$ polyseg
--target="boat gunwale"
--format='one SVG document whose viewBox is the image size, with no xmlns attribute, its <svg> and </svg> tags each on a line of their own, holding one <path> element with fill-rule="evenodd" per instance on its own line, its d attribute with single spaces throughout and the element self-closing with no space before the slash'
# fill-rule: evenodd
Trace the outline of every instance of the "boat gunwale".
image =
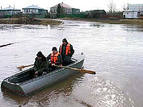
<svg viewBox="0 0 143 107">
<path fill-rule="evenodd" d="M 47 76 L 53 75 L 59 72 L 60 71 L 66 70 L 64 69 L 66 68 L 61 68 L 57 70 L 55 70 L 53 71 L 44 75 L 40 76 L 36 78 L 34 78 L 24 82 L 19 83 L 17 84 L 22 85 L 33 82 L 33 81 L 38 80 L 44 77 L 49 77 Z M 79 62 L 77 59 L 77 62 L 73 63 L 67 66 L 71 66 L 76 64 L 80 62 L 81 61 L 83 60 L 79 60 Z"/>
</svg>

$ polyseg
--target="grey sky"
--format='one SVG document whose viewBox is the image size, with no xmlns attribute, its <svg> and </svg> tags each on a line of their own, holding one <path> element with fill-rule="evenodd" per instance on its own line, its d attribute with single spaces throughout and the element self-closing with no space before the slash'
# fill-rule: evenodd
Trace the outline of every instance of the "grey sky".
<svg viewBox="0 0 143 107">
<path fill-rule="evenodd" d="M 2 6 L 4 8 L 10 6 L 8 5 L 14 6 L 15 4 L 15 8 L 19 8 L 20 9 L 27 6 L 34 4 L 34 5 L 38 5 L 38 6 L 49 10 L 50 7 L 61 2 L 63 2 L 70 5 L 72 7 L 76 8 L 80 8 L 82 10 L 86 10 L 99 9 L 103 9 L 108 10 L 108 6 L 109 2 L 110 1 L 112 0 L 0 0 L 0 6 Z M 128 3 L 135 4 L 142 3 L 143 5 L 143 0 L 113 0 L 113 1 L 116 5 L 116 9 L 118 10 L 122 10 L 122 9 L 124 6 L 125 5 Z"/>
</svg>

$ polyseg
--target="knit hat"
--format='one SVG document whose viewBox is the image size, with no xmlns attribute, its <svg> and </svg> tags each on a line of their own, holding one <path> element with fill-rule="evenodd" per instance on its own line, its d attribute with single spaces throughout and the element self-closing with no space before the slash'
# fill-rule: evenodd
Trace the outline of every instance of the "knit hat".
<svg viewBox="0 0 143 107">
<path fill-rule="evenodd" d="M 52 51 L 57 51 L 57 49 L 58 48 L 54 47 L 53 46 Z"/>
<path fill-rule="evenodd" d="M 62 41 L 62 42 L 66 42 L 67 44 L 67 39 L 65 37 Z"/>
<path fill-rule="evenodd" d="M 43 57 L 43 55 L 41 51 L 40 50 L 37 54 L 37 57 Z"/>
</svg>

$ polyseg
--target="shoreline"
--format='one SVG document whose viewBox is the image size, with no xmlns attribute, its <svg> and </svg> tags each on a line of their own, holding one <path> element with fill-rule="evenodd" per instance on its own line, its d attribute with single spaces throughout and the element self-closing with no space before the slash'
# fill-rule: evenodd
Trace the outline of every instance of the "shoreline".
<svg viewBox="0 0 143 107">
<path fill-rule="evenodd" d="M 45 18 L 31 18 L 25 17 L 22 17 L 18 18 L 0 18 L 0 24 L 24 24 L 39 25 L 59 25 L 63 22 L 62 21 L 56 20 Z"/>
<path fill-rule="evenodd" d="M 59 20 L 68 20 L 83 21 L 94 22 L 98 22 L 110 24 L 122 24 L 137 25 L 143 25 L 143 19 L 108 19 L 110 18 L 106 19 L 102 19 L 88 18 L 62 18 L 58 19 L 42 18 L 31 18 L 25 17 L 22 17 L 18 18 L 0 18 L 0 24 L 23 24 L 27 25 L 25 24 L 38 25 L 59 25 L 63 23 L 63 22 Z"/>
<path fill-rule="evenodd" d="M 83 21 L 96 22 L 106 23 L 111 24 L 124 24 L 137 25 L 143 25 L 143 19 L 102 19 L 88 18 L 62 18 L 62 20 L 70 20 Z"/>
</svg>

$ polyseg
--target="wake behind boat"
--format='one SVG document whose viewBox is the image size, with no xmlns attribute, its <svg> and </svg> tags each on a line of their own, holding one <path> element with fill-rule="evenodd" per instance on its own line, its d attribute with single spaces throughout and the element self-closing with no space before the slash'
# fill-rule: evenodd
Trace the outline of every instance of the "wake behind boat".
<svg viewBox="0 0 143 107">
<path fill-rule="evenodd" d="M 7 89 L 12 92 L 16 93 L 16 94 L 24 96 L 28 95 L 45 87 L 47 87 L 55 83 L 67 78 L 68 77 L 74 74 L 78 73 L 79 72 L 69 69 L 63 68 L 57 69 L 49 73 L 39 76 L 35 78 L 31 78 L 30 74 L 30 70 L 31 68 L 27 70 L 26 70 L 11 76 L 7 78 L 2 81 L 1 87 Z M 68 64 L 67 67 L 72 67 L 81 69 L 83 65 L 84 59 L 84 55 L 82 54 L 77 57 L 79 58 L 72 58 L 72 62 L 69 66 Z"/>
</svg>

